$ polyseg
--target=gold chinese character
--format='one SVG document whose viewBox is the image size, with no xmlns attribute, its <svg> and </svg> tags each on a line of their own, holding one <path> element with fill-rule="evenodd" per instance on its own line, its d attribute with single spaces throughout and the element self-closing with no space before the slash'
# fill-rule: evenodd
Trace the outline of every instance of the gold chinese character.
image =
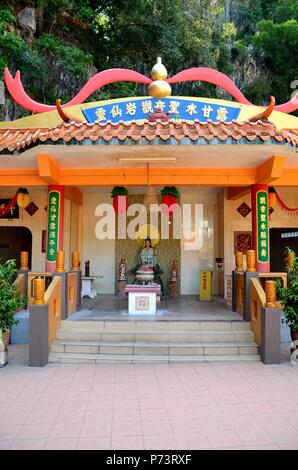
<svg viewBox="0 0 298 470">
<path fill-rule="evenodd" d="M 142 101 L 141 105 L 142 109 L 142 111 L 144 114 L 153 113 L 153 111 L 152 102 L 149 100 L 144 100 L 146 101 Z"/>
<path fill-rule="evenodd" d="M 96 113 L 95 113 L 99 121 L 106 120 L 106 111 L 105 109 L 101 107 L 96 110 Z"/>
<path fill-rule="evenodd" d="M 186 109 L 186 112 L 190 115 L 192 116 L 193 114 L 197 114 L 197 112 L 196 105 L 193 103 L 192 103 L 188 105 Z"/>
<path fill-rule="evenodd" d="M 267 246 L 267 241 L 265 240 L 261 240 L 260 246 L 266 248 Z"/>
<path fill-rule="evenodd" d="M 155 105 L 154 107 L 155 109 L 159 108 L 163 111 L 165 107 L 165 102 L 161 100 L 158 100 Z"/>
<path fill-rule="evenodd" d="M 49 226 L 50 230 L 55 230 L 56 226 L 56 224 L 52 222 L 52 224 L 51 222 Z"/>
<path fill-rule="evenodd" d="M 136 113 L 136 104 L 131 102 L 126 104 L 126 114 L 131 115 L 135 115 Z"/>
<path fill-rule="evenodd" d="M 49 236 L 49 238 L 56 238 L 56 233 L 54 231 L 50 231 Z"/>
<path fill-rule="evenodd" d="M 226 108 L 224 107 L 219 107 L 217 111 L 216 120 L 223 121 L 223 122 L 226 121 L 228 112 Z"/>
<path fill-rule="evenodd" d="M 169 108 L 169 112 L 173 114 L 179 114 L 178 108 L 180 107 L 180 103 L 176 101 L 170 101 Z"/>
<path fill-rule="evenodd" d="M 263 239 L 267 239 L 267 232 L 263 231 L 261 231 L 260 234 L 260 238 Z"/>
<path fill-rule="evenodd" d="M 52 255 L 54 254 L 54 251 L 52 247 L 49 251 L 49 254 Z"/>
<path fill-rule="evenodd" d="M 50 208 L 50 212 L 55 212 L 53 213 L 57 212 L 56 207 L 55 206 L 51 206 Z"/>
<path fill-rule="evenodd" d="M 51 197 L 50 203 L 55 205 L 57 200 L 57 198 L 55 197 Z"/>
<path fill-rule="evenodd" d="M 114 105 L 112 108 L 111 113 L 112 117 L 114 118 L 118 116 L 121 117 L 122 115 L 122 111 L 119 107 L 118 105 Z"/>
<path fill-rule="evenodd" d="M 49 243 L 50 246 L 54 246 L 55 245 L 55 241 L 54 240 L 50 240 Z"/>
<path fill-rule="evenodd" d="M 266 213 L 266 207 L 267 206 L 263 205 L 261 207 L 260 205 L 260 210 L 262 213 Z"/>
<path fill-rule="evenodd" d="M 263 248 L 261 251 L 261 255 L 262 257 L 266 257 L 267 255 L 267 250 Z"/>
<path fill-rule="evenodd" d="M 262 222 L 266 222 L 267 221 L 266 214 L 261 214 L 260 217 L 260 221 Z"/>
<path fill-rule="evenodd" d="M 260 227 L 262 230 L 266 230 L 267 229 L 267 225 L 265 223 L 261 223 Z"/>
<path fill-rule="evenodd" d="M 264 197 L 260 197 L 260 201 L 259 199 L 260 204 L 266 204 L 266 198 Z"/>
<path fill-rule="evenodd" d="M 212 106 L 210 105 L 205 105 L 202 109 L 204 118 L 210 119 L 208 118 L 210 118 L 210 114 L 213 110 Z"/>
<path fill-rule="evenodd" d="M 52 222 L 56 220 L 56 214 L 51 214 L 50 217 L 50 219 Z"/>
</svg>

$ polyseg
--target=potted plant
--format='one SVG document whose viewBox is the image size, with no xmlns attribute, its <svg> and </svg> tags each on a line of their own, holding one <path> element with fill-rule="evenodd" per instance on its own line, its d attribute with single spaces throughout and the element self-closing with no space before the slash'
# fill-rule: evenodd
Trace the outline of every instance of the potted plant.
<svg viewBox="0 0 298 470">
<path fill-rule="evenodd" d="M 111 193 L 111 197 L 113 198 L 113 206 L 116 214 L 117 213 L 124 213 L 127 211 L 128 205 L 128 191 L 125 187 L 117 186 L 115 187 L 114 187 Z M 125 197 L 125 203 L 124 208 L 119 206 L 119 196 L 124 197 Z"/>
<path fill-rule="evenodd" d="M 13 282 L 16 276 L 17 271 L 16 266 L 16 260 L 11 259 L 2 264 L 0 262 L 0 327 L 2 339 L 6 350 L 9 342 L 10 331 L 13 325 L 19 323 L 15 318 L 15 313 L 21 306 L 25 304 L 25 296 L 19 292 L 19 286 L 14 284 Z"/>
<path fill-rule="evenodd" d="M 283 309 L 283 314 L 284 318 L 281 320 L 285 323 L 290 327 L 291 335 L 292 340 L 298 340 L 298 258 L 295 254 L 293 250 L 288 247 L 286 249 L 287 255 L 287 259 L 291 258 L 294 259 L 293 265 L 288 271 L 288 280 L 287 287 L 281 287 L 281 281 L 277 279 L 277 292 L 278 300 L 282 301 Z"/>
<path fill-rule="evenodd" d="M 162 204 L 165 205 L 161 207 L 162 212 L 167 214 L 168 215 L 172 215 L 175 211 L 175 206 L 171 208 L 171 206 L 177 204 L 177 200 L 180 196 L 179 192 L 175 186 L 166 186 L 161 190 L 162 200 Z"/>
</svg>

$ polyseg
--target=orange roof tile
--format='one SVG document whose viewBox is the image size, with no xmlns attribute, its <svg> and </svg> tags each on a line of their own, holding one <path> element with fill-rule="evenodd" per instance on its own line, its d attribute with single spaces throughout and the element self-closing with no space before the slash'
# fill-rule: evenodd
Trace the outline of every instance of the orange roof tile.
<svg viewBox="0 0 298 470">
<path fill-rule="evenodd" d="M 199 143 L 202 139 L 209 143 L 215 139 L 214 143 L 229 142 L 231 139 L 238 142 L 242 139 L 251 142 L 258 140 L 262 142 L 274 141 L 286 143 L 298 147 L 298 130 L 285 130 L 278 131 L 272 123 L 259 121 L 239 123 L 235 121 L 231 123 L 203 123 L 196 121 L 191 122 L 171 120 L 167 122 L 152 122 L 146 121 L 140 122 L 96 123 L 78 122 L 63 123 L 59 126 L 54 128 L 20 129 L 0 129 L 0 152 L 5 152 L 11 153 L 16 151 L 21 152 L 33 146 L 46 143 L 53 144 L 67 143 L 73 144 L 85 141 L 91 143 L 109 143 L 116 144 L 125 140 L 138 142 L 146 140 L 150 142 L 169 141 L 174 144 L 173 140 L 183 143 Z"/>
</svg>

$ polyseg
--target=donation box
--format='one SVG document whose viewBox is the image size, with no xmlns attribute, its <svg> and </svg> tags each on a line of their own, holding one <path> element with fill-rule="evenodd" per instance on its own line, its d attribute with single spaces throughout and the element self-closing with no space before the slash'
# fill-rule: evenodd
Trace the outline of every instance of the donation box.
<svg viewBox="0 0 298 470">
<path fill-rule="evenodd" d="M 200 272 L 200 301 L 211 301 L 212 299 L 212 295 L 213 275 L 213 271 L 209 270 L 203 270 L 201 271 Z"/>
</svg>

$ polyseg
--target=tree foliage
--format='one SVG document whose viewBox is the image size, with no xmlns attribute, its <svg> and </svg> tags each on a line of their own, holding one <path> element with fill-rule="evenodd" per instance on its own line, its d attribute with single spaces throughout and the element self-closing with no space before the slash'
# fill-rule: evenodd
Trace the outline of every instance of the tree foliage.
<svg viewBox="0 0 298 470">
<path fill-rule="evenodd" d="M 279 102 L 288 100 L 292 92 L 291 84 L 298 76 L 296 54 L 298 38 L 298 2 L 293 0 L 80 0 L 3 0 L 0 9 L 0 76 L 7 65 L 13 74 L 17 69 L 21 70 L 23 82 L 28 93 L 36 100 L 52 104 L 58 97 L 65 101 L 71 99 L 91 76 L 98 71 L 114 67 L 127 67 L 148 75 L 158 56 L 162 56 L 170 76 L 186 68 L 202 66 L 215 68 L 229 75 L 251 100 L 257 104 L 265 104 L 272 93 Z M 116 83 L 99 90 L 91 99 L 105 99 L 118 96 L 143 95 L 147 87 L 132 83 Z M 193 82 L 174 85 L 173 94 L 212 96 L 221 98 L 227 97 L 223 91 L 209 84 Z M 36 32 L 30 33 L 23 31 L 18 24 L 17 15 L 26 6 L 35 8 Z M 231 14 L 227 15 L 227 4 L 231 5 Z"/>
</svg>

